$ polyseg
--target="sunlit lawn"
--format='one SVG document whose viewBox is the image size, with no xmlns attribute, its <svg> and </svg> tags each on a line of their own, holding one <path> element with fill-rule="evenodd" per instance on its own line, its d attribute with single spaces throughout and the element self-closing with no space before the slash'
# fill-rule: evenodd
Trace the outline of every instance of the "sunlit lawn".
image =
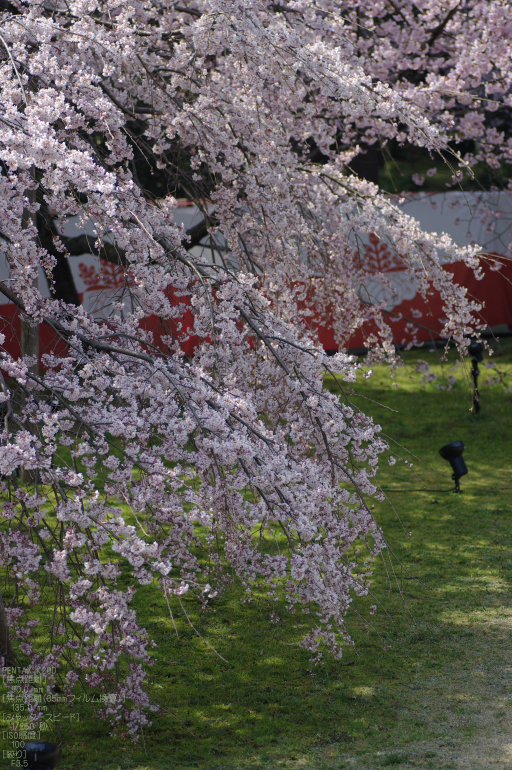
<svg viewBox="0 0 512 770">
<path fill-rule="evenodd" d="M 398 388 L 381 368 L 371 380 L 358 382 L 352 402 L 373 414 L 393 443 L 397 465 L 391 469 L 385 461 L 378 478 L 389 500 L 375 509 L 391 548 L 377 566 L 372 597 L 357 602 L 349 623 L 356 642 L 341 662 L 330 660 L 311 670 L 307 653 L 296 644 L 306 631 L 307 617 L 287 614 L 261 593 L 252 603 L 243 603 L 244 594 L 235 588 L 214 601 L 206 613 L 187 597 L 176 609 L 176 633 L 164 600 L 149 586 L 140 590 L 136 602 L 141 619 L 157 643 L 154 666 L 148 671 L 152 695 L 161 708 L 137 748 L 127 739 L 110 739 L 106 727 L 94 717 L 95 704 L 75 704 L 67 710 L 79 714 L 79 721 L 64 718 L 43 737 L 63 741 L 63 768 L 122 768 L 159 770 L 183 768 L 369 768 L 391 765 L 438 768 L 463 766 L 446 756 L 464 756 L 464 747 L 486 730 L 481 712 L 507 724 L 512 713 L 512 667 L 508 658 L 508 636 L 512 628 L 512 505 L 512 395 L 501 385 L 481 385 L 481 414 L 472 413 L 469 381 L 459 368 L 455 387 L 443 391 L 455 359 L 434 368 L 441 378 L 425 385 L 413 371 L 418 358 L 435 363 L 438 354 L 423 351 L 407 354 L 408 366 L 398 372 Z M 437 453 L 442 444 L 462 439 L 469 473 L 461 482 L 463 495 L 452 493 L 451 468 Z M 500 356 L 492 358 L 512 382 L 512 344 L 494 345 Z M 374 602 L 380 607 L 372 617 L 367 610 Z M 482 368 L 482 383 L 493 373 Z M 414 463 L 413 470 L 399 458 Z"/>
</svg>

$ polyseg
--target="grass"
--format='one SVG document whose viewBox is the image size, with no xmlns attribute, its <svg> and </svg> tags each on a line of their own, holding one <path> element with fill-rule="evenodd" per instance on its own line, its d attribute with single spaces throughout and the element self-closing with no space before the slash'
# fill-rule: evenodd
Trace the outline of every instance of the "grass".
<svg viewBox="0 0 512 770">
<path fill-rule="evenodd" d="M 493 169 L 483 162 L 478 163 L 472 167 L 471 174 L 463 168 L 463 177 L 455 186 L 453 182 L 453 172 L 459 169 L 458 164 L 453 162 L 453 158 L 443 157 L 436 153 L 431 153 L 424 148 L 415 147 L 407 144 L 401 146 L 391 143 L 383 153 L 383 163 L 379 169 L 379 185 L 381 189 L 393 194 L 400 194 L 405 192 L 436 193 L 445 193 L 450 189 L 454 191 L 471 190 L 478 192 L 485 190 L 506 188 L 511 176 L 512 168 L 510 164 L 503 164 L 497 169 Z M 417 185 L 411 177 L 416 173 L 425 180 L 422 185 Z M 432 175 L 428 175 L 428 170 Z"/>
<path fill-rule="evenodd" d="M 378 477 L 388 499 L 374 510 L 389 542 L 389 553 L 377 565 L 372 598 L 358 601 L 357 610 L 372 622 L 370 628 L 354 614 L 348 621 L 357 645 L 347 649 L 345 659 L 310 668 L 307 653 L 296 644 L 306 631 L 307 617 L 288 614 L 261 594 L 250 604 L 236 588 L 215 600 L 206 614 L 186 597 L 176 615 L 177 636 L 163 600 L 148 586 L 137 595 L 137 610 L 157 644 L 157 663 L 149 670 L 150 691 L 161 709 L 137 747 L 127 739 L 110 739 L 104 724 L 95 719 L 95 702 L 62 706 L 58 728 L 53 721 L 42 738 L 63 741 L 63 770 L 161 770 L 203 768 L 238 770 L 285 768 L 367 770 L 380 767 L 484 770 L 512 767 L 512 740 L 507 733 L 512 713 L 512 661 L 509 648 L 512 625 L 512 461 L 512 397 L 502 385 L 485 385 L 491 371 L 481 370 L 481 413 L 472 414 L 470 385 L 459 368 L 453 389 L 443 391 L 455 362 L 453 353 L 442 367 L 435 353 L 409 353 L 394 386 L 386 370 L 379 368 L 372 379 L 358 381 L 352 401 L 373 414 L 393 443 L 397 466 L 384 464 Z M 437 453 L 442 444 L 463 439 L 469 474 L 461 480 L 463 495 L 453 495 L 449 466 Z M 512 384 L 512 346 L 500 343 L 493 358 Z M 424 384 L 414 372 L 418 358 L 429 361 L 440 379 Z M 380 607 L 373 617 L 367 611 L 374 602 Z"/>
</svg>

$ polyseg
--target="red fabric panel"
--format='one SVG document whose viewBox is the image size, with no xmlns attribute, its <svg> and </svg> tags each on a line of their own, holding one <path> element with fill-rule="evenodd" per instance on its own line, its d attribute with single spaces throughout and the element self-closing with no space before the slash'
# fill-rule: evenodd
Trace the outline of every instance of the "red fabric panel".
<svg viewBox="0 0 512 770">
<path fill-rule="evenodd" d="M 476 279 L 473 271 L 462 263 L 452 263 L 444 266 L 447 271 L 453 274 L 455 282 L 467 288 L 467 296 L 482 305 L 480 316 L 483 322 L 490 327 L 507 323 L 512 329 L 512 261 L 498 255 L 492 257 L 492 262 L 481 260 L 484 277 L 481 281 Z M 391 327 L 397 345 L 407 344 L 415 337 L 420 341 L 429 341 L 441 337 L 444 316 L 442 300 L 438 292 L 433 291 L 427 301 L 418 294 L 411 300 L 405 300 L 385 316 Z M 348 347 L 354 348 L 363 347 L 370 334 L 379 334 L 375 324 L 367 324 L 351 337 Z M 329 326 L 325 325 L 318 328 L 319 339 L 326 350 L 338 350 L 332 330 Z M 497 263 L 501 264 L 501 269 L 497 271 L 490 268 Z"/>
<path fill-rule="evenodd" d="M 485 277 L 480 281 L 476 280 L 473 271 L 462 263 L 446 264 L 445 269 L 453 274 L 455 281 L 467 288 L 468 296 L 482 304 L 481 318 L 490 327 L 507 323 L 512 329 L 512 261 L 496 255 L 491 264 L 500 263 L 502 268 L 498 271 L 491 269 L 488 261 L 482 262 Z M 418 295 L 411 300 L 405 300 L 391 312 L 385 314 L 390 324 L 397 345 L 407 344 L 415 337 L 420 341 L 429 341 L 440 337 L 443 324 L 442 302 L 438 293 L 434 291 L 427 301 Z M 190 335 L 194 322 L 192 310 L 187 309 L 181 318 L 163 322 L 155 315 L 142 320 L 141 328 L 153 331 L 155 345 L 164 347 L 162 337 L 177 339 L 183 352 L 192 356 L 201 339 L 196 335 Z M 6 337 L 4 348 L 16 358 L 20 355 L 21 324 L 19 310 L 11 303 L 0 306 L 0 330 Z M 41 355 L 51 352 L 64 353 L 66 348 L 65 342 L 46 324 L 40 324 Z M 379 334 L 374 324 L 367 324 L 350 338 L 349 347 L 363 347 L 369 334 Z M 331 326 L 327 325 L 318 326 L 318 338 L 326 350 L 338 349 Z M 190 307 L 190 297 L 177 297 L 170 288 L 167 294 L 173 305 L 181 304 Z"/>
</svg>

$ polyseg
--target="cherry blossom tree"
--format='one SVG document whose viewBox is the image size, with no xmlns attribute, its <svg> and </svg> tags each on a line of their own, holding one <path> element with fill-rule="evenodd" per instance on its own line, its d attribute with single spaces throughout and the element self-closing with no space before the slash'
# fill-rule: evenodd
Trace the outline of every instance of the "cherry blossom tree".
<svg viewBox="0 0 512 770">
<path fill-rule="evenodd" d="M 318 656 L 324 648 L 339 656 L 350 641 L 344 622 L 354 596 L 368 593 L 372 563 L 386 543 L 372 515 L 372 498 L 381 498 L 375 479 L 379 456 L 390 449 L 371 418 L 351 405 L 342 388 L 355 378 L 357 363 L 341 351 L 329 358 L 318 343 L 313 320 L 331 319 L 340 351 L 362 324 L 372 321 L 377 332 L 368 338 L 374 360 L 393 358 L 394 344 L 383 305 L 365 302 L 359 290 L 366 274 L 364 239 L 372 233 L 395 248 L 425 297 L 434 287 L 443 296 L 445 319 L 443 333 L 464 348 L 479 324 L 478 308 L 440 265 L 442 252 L 479 270 L 478 248 L 457 246 L 445 235 L 427 234 L 374 184 L 353 174 L 350 164 L 370 146 L 403 141 L 445 157 L 457 174 L 469 172 L 474 159 L 509 159 L 510 140 L 499 124 L 510 108 L 512 10 L 507 2 L 480 0 L 448 6 L 438 0 L 306 0 L 209 0 L 105 2 L 98 0 L 2 0 L 0 19 L 0 229 L 8 270 L 0 291 L 17 305 L 26 325 L 50 327 L 57 345 L 38 362 L 36 346 L 17 357 L 3 349 L 0 382 L 2 392 L 0 560 L 8 586 L 0 603 L 0 643 L 6 664 L 47 673 L 48 686 L 107 688 L 111 695 L 102 715 L 114 722 L 124 719 L 133 733 L 148 721 L 151 705 L 144 689 L 145 669 L 155 652 L 130 603 L 139 585 L 154 584 L 171 602 L 192 590 L 207 604 L 226 584 L 226 564 L 248 590 L 261 583 L 291 607 L 316 606 L 305 647 Z M 122 276 L 108 319 L 80 306 L 67 258 L 84 250 L 116 264 Z M 188 232 L 175 222 L 178 196 L 194 202 L 204 217 Z M 58 225 L 70 217 L 95 224 L 96 238 L 64 238 Z M 341 398 L 322 388 L 326 371 L 338 378 Z M 190 249 L 208 237 L 213 258 L 192 256 Z M 472 157 L 457 155 L 457 141 L 479 141 Z M 36 282 L 41 266 L 47 276 L 51 298 L 42 297 Z M 44 611 L 52 619 L 48 639 L 36 628 Z M 42 716 L 26 685 L 27 702 L 35 721 Z M 196 341 L 193 357 L 182 352 L 192 336 Z M 120 578 L 128 570 L 134 584 L 127 590 Z"/>
</svg>

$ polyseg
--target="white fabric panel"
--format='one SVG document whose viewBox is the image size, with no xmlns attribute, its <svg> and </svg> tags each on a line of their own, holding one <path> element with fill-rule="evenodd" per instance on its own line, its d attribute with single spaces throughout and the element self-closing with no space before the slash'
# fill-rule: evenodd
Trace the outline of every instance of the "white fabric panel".
<svg viewBox="0 0 512 770">
<path fill-rule="evenodd" d="M 443 194 L 418 193 L 408 197 L 402 205 L 403 211 L 416 219 L 425 231 L 433 233 L 447 233 L 459 245 L 478 243 L 488 252 L 507 254 L 512 242 L 512 195 L 505 192 L 475 194 L 450 191 Z M 100 265 L 98 258 L 88 253 L 68 259 L 78 293 L 83 295 L 84 306 L 98 315 L 106 317 L 112 313 L 111 300 L 118 294 L 115 284 L 115 265 Z M 412 299 L 416 293 L 415 281 L 403 271 L 392 268 L 386 274 L 385 284 L 370 276 L 361 288 L 361 298 L 372 303 L 384 301 L 389 310 L 405 299 Z M 84 226 L 78 228 L 79 217 L 72 217 L 57 224 L 60 234 L 71 237 L 86 233 L 94 238 L 96 234 L 93 220 L 89 220 Z M 174 212 L 175 221 L 187 230 L 201 221 L 202 215 L 196 206 L 180 205 Z M 211 262 L 219 260 L 219 254 L 211 251 L 208 237 L 202 244 L 191 249 L 191 255 Z M 39 289 L 44 297 L 50 296 L 44 271 L 39 269 Z M 9 278 L 5 257 L 0 252 L 0 279 L 8 284 Z M 215 236 L 216 243 L 222 247 L 225 243 L 222 236 Z M 4 296 L 0 294 L 0 304 L 8 302 Z M 370 245 L 370 238 L 364 238 L 365 242 Z M 113 241 L 106 235 L 105 241 Z"/>
</svg>

